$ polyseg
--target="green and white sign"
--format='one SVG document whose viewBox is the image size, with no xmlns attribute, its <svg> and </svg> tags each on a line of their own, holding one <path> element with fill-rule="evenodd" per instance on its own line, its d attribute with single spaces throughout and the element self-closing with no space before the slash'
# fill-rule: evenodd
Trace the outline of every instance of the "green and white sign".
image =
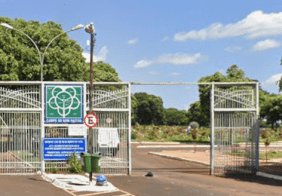
<svg viewBox="0 0 282 196">
<path fill-rule="evenodd" d="M 45 123 L 76 123 L 80 124 L 83 123 L 83 85 L 45 85 Z"/>
</svg>

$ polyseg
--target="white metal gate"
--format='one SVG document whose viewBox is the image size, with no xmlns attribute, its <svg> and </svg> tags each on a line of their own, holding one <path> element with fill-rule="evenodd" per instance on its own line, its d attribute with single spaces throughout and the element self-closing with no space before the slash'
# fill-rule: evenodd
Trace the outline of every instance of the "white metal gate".
<svg viewBox="0 0 282 196">
<path fill-rule="evenodd" d="M 98 117 L 99 121 L 98 125 L 94 129 L 94 151 L 102 153 L 101 164 L 101 172 L 104 174 L 131 174 L 131 104 L 131 98 L 130 83 L 106 83 L 102 84 L 94 83 L 94 97 L 92 105 L 94 113 Z M 87 102 L 87 112 L 89 107 L 89 101 Z M 101 134 L 104 130 L 109 130 L 108 132 Z M 87 92 L 87 101 L 88 100 L 89 91 Z M 106 140 L 110 138 L 109 142 Z M 103 137 L 107 137 L 104 140 Z"/>
<path fill-rule="evenodd" d="M 255 83 L 243 83 L 239 84 L 221 83 L 213 83 L 211 90 L 211 140 L 211 174 L 222 175 L 228 173 L 255 173 L 259 167 L 259 124 L 258 120 L 259 110 L 258 104 L 259 102 L 258 96 L 259 90 L 258 83 L 254 82 Z"/>
<path fill-rule="evenodd" d="M 66 160 L 43 160 L 43 143 L 44 138 L 83 138 L 88 136 L 69 136 L 69 129 L 70 124 L 64 123 L 57 124 L 45 122 L 45 117 L 46 106 L 44 93 L 46 85 L 79 85 L 83 87 L 83 112 L 85 116 L 89 108 L 89 95 L 87 82 L 20 82 L 0 81 L 0 174 L 34 174 L 40 171 L 59 171 L 66 170 L 69 166 Z M 96 151 L 102 152 L 101 165 L 101 172 L 105 174 L 131 174 L 131 146 L 130 141 L 131 135 L 131 117 L 131 106 L 130 83 L 102 82 L 100 83 L 94 83 L 95 88 L 93 106 L 93 111 L 99 117 L 99 122 L 97 126 L 94 130 L 95 134 L 95 139 Z M 98 133 L 100 128 L 107 128 L 116 130 L 117 134 L 110 133 L 108 137 L 110 144 L 102 149 L 97 142 Z M 118 142 L 114 143 L 114 138 L 118 138 Z M 119 148 L 112 148 L 114 144 Z"/>
<path fill-rule="evenodd" d="M 15 84 L 13 85 L 0 85 L 0 174 L 33 174 L 41 169 L 41 125 L 41 103 L 40 99 L 41 95 L 40 85 L 24 85 Z"/>
</svg>

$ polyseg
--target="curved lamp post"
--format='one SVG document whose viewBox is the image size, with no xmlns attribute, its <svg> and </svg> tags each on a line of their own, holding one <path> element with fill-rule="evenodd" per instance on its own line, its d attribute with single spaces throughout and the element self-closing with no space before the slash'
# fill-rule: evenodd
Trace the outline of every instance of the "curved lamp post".
<svg viewBox="0 0 282 196">
<path fill-rule="evenodd" d="M 40 60 L 41 70 L 41 81 L 43 81 L 43 61 L 44 63 L 45 54 L 51 43 L 57 38 L 63 34 L 80 29 L 84 27 L 84 25 L 80 24 L 67 31 L 65 31 L 59 34 L 52 39 L 48 44 L 43 54 L 43 57 L 37 45 L 32 39 L 31 37 L 22 31 L 17 29 L 16 29 L 10 25 L 6 23 L 1 23 L 2 26 L 19 32 L 23 34 L 29 38 L 32 42 L 36 48 L 38 52 Z"/>
<path fill-rule="evenodd" d="M 93 60 L 94 48 L 94 44 L 95 40 L 94 39 L 95 29 L 93 23 L 91 22 L 90 24 L 85 27 L 85 31 L 91 35 L 91 42 L 90 67 L 90 76 L 89 93 L 89 113 L 92 113 L 93 111 L 93 105 L 92 107 L 93 99 Z M 94 136 L 93 129 L 91 128 L 89 129 L 90 135 L 90 153 L 95 153 L 93 152 L 94 140 Z M 92 172 L 90 172 L 89 175 L 89 181 L 92 182 Z"/>
</svg>

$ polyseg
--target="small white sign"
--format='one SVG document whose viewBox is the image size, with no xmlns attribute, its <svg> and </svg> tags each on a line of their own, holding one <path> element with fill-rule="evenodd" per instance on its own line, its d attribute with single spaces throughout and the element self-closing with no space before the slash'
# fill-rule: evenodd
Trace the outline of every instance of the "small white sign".
<svg viewBox="0 0 282 196">
<path fill-rule="evenodd" d="M 86 136 L 87 134 L 87 127 L 84 125 L 69 125 L 68 130 L 68 135 L 71 136 Z"/>
</svg>

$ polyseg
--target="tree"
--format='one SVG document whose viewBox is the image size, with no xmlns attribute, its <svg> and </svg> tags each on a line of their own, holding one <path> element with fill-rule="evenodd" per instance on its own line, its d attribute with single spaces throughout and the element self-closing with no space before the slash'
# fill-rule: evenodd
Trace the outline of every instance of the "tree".
<svg viewBox="0 0 282 196">
<path fill-rule="evenodd" d="M 208 117 L 204 117 L 202 112 L 201 103 L 199 101 L 195 101 L 197 102 L 192 103 L 189 108 L 187 114 L 188 121 L 190 122 L 194 121 L 199 123 L 201 125 L 205 124 L 204 120 Z"/>
<path fill-rule="evenodd" d="M 131 96 L 131 123 L 132 125 L 136 125 L 137 123 L 137 116 L 138 100 L 136 98 L 132 93 Z"/>
<path fill-rule="evenodd" d="M 178 110 L 175 108 L 167 108 L 169 109 L 164 109 L 164 112 L 167 126 L 168 125 L 186 125 L 188 124 L 188 120 L 186 114 L 187 112 L 184 110 Z"/>
<path fill-rule="evenodd" d="M 268 123 L 272 125 L 272 129 L 274 129 L 274 125 L 276 125 L 277 128 L 277 121 L 281 120 L 282 118 L 282 97 L 279 95 L 272 94 L 270 95 L 261 93 L 263 101 L 260 107 L 260 117 L 262 118 L 266 118 Z"/>
<path fill-rule="evenodd" d="M 137 111 L 137 121 L 139 124 L 146 125 L 154 124 L 155 125 L 162 125 L 164 122 L 165 115 L 164 117 L 164 115 L 163 102 L 161 98 L 154 95 L 152 95 L 145 93 L 135 93 L 134 95 L 138 102 Z"/>
<path fill-rule="evenodd" d="M 4 27 L 0 26 L 0 80 L 29 81 L 40 80 L 41 74 L 41 67 L 38 53 L 36 48 L 30 40 L 24 35 L 14 30 L 8 30 Z M 83 50 L 74 40 L 68 38 L 68 34 L 63 34 L 55 39 L 49 47 L 45 55 L 44 62 L 44 81 L 52 81 L 56 80 L 61 81 L 89 81 L 89 64 L 86 63 L 82 54 Z M 0 23 L 7 23 L 17 29 L 22 31 L 31 37 L 37 45 L 42 55 L 49 42 L 57 35 L 63 32 L 61 25 L 51 21 L 41 24 L 37 21 L 26 21 L 22 19 L 17 19 L 13 20 L 6 17 L 0 17 Z M 94 81 L 120 81 L 116 72 L 110 65 L 102 62 L 98 62 L 94 64 Z"/>
</svg>

